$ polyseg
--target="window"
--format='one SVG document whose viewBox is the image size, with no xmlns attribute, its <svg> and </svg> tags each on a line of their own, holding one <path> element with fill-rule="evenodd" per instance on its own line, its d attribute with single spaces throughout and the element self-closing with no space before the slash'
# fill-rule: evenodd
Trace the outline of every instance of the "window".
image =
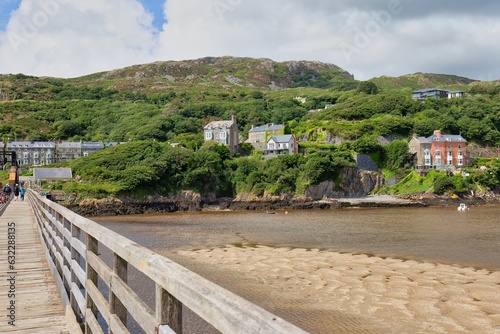
<svg viewBox="0 0 500 334">
<path fill-rule="evenodd" d="M 275 149 L 274 148 L 274 143 L 269 143 L 268 145 L 268 149 L 271 150 Z"/>
<path fill-rule="evenodd" d="M 225 131 L 221 131 L 223 132 L 220 132 L 220 139 L 224 139 L 227 138 L 227 133 Z"/>
<path fill-rule="evenodd" d="M 206 141 L 207 140 L 211 140 L 213 137 L 213 135 L 211 131 L 207 131 L 205 134 Z"/>
<path fill-rule="evenodd" d="M 441 155 L 441 151 L 440 150 L 436 150 L 436 157 L 440 157 Z"/>
<path fill-rule="evenodd" d="M 464 152 L 460 151 L 458 153 L 459 158 L 463 157 L 463 153 Z"/>
<path fill-rule="evenodd" d="M 463 166 L 463 160 L 464 159 L 460 158 L 458 160 L 458 166 Z"/>
<path fill-rule="evenodd" d="M 451 158 L 452 156 L 452 152 L 450 151 L 447 152 L 448 158 Z"/>
</svg>

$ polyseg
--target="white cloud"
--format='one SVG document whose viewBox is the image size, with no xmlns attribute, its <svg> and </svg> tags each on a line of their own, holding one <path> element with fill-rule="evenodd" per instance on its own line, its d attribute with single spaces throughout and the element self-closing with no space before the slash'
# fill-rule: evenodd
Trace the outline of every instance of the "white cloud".
<svg viewBox="0 0 500 334">
<path fill-rule="evenodd" d="M 168 21 L 159 32 L 152 25 L 153 19 L 144 9 L 139 0 L 22 0 L 21 8 L 12 16 L 5 34 L 0 35 L 0 58 L 0 73 L 23 73 L 39 75 L 74 76 L 159 60 L 176 60 L 225 55 L 271 58 L 278 61 L 291 60 L 317 60 L 339 65 L 362 80 L 381 75 L 401 75 L 418 71 L 455 74 L 488 80 L 500 78 L 500 73 L 495 63 L 500 53 L 500 46 L 494 42 L 500 32 L 500 23 L 492 13 L 500 7 L 495 0 L 486 0 L 481 3 L 489 11 L 482 12 L 476 4 L 461 0 L 461 5 L 452 8 L 432 0 L 374 0 L 369 2 L 357 0 L 314 0 L 167 0 L 165 7 L 165 15 Z M 41 4 L 58 4 L 52 12 Z M 36 24 L 34 33 L 29 33 L 30 22 Z"/>
<path fill-rule="evenodd" d="M 151 23 L 152 18 L 137 0 L 38 0 L 23 0 L 19 9 L 12 16 L 4 34 L 0 35 L 0 59 L 5 60 L 0 63 L 0 73 L 16 73 L 20 72 L 36 75 L 46 75 L 68 77 L 76 76 L 128 65 L 132 62 L 145 62 L 153 60 L 151 55 L 156 43 L 156 36 Z"/>
</svg>

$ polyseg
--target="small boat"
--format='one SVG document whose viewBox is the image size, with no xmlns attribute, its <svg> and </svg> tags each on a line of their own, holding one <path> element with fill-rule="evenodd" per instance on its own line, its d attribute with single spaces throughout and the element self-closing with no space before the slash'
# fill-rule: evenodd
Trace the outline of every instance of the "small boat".
<svg viewBox="0 0 500 334">
<path fill-rule="evenodd" d="M 459 211 L 465 211 L 470 209 L 466 206 L 466 204 L 465 203 L 460 203 L 460 204 L 457 209 Z"/>
</svg>

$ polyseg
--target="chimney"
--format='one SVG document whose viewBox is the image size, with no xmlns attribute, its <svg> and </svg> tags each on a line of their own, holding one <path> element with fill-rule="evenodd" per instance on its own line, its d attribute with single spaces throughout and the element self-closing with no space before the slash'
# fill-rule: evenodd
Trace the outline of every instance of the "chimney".
<svg viewBox="0 0 500 334">
<path fill-rule="evenodd" d="M 232 114 L 231 116 L 231 120 L 235 125 L 236 121 L 236 117 L 235 114 Z"/>
<path fill-rule="evenodd" d="M 441 138 L 442 135 L 441 130 L 435 130 L 434 132 L 434 136 L 438 137 L 436 138 Z"/>
</svg>

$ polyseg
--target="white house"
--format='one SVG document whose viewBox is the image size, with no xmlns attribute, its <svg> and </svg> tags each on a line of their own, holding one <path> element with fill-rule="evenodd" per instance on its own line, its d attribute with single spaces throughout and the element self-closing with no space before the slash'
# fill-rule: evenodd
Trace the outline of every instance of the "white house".
<svg viewBox="0 0 500 334">
<path fill-rule="evenodd" d="M 273 136 L 268 140 L 267 145 L 267 149 L 265 150 L 265 154 L 268 155 L 294 154 L 298 153 L 298 144 L 296 138 L 294 134 L 290 134 L 284 135 Z"/>
</svg>

